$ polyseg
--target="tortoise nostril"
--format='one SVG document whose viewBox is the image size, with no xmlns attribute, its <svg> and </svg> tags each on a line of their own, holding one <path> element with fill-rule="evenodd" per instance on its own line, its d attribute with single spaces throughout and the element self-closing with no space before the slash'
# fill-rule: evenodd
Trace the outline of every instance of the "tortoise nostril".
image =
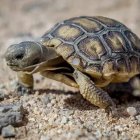
<svg viewBox="0 0 140 140">
<path fill-rule="evenodd" d="M 17 59 L 21 59 L 25 56 L 24 55 L 23 53 L 19 54 L 18 54 L 14 57 Z"/>
</svg>

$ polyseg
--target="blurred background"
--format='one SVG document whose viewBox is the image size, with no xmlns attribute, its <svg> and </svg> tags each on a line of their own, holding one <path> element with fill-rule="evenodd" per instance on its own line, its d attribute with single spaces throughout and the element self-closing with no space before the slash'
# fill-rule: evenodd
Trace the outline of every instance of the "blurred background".
<svg viewBox="0 0 140 140">
<path fill-rule="evenodd" d="M 9 70 L 3 61 L 3 56 L 5 51 L 8 46 L 14 43 L 19 42 L 28 38 L 40 37 L 51 27 L 57 22 L 71 17 L 84 15 L 93 16 L 97 15 L 110 17 L 120 21 L 129 27 L 133 31 L 140 36 L 140 27 L 139 29 L 140 21 L 140 13 L 139 15 L 140 1 L 138 0 L 0 0 L 0 59 L 2 59 L 0 66 L 1 67 L 0 74 L 0 83 L 10 79 L 9 77 L 13 78 L 15 75 L 11 74 L 14 73 Z"/>
</svg>

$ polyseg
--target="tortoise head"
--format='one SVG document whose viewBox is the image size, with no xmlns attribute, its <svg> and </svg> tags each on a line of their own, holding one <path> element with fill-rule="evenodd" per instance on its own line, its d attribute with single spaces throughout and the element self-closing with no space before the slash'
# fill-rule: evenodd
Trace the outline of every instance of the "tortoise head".
<svg viewBox="0 0 140 140">
<path fill-rule="evenodd" d="M 5 59 L 7 63 L 7 64 L 12 70 L 17 71 L 22 71 L 27 68 L 30 67 L 37 65 L 35 64 L 40 64 L 42 62 L 47 60 L 48 58 L 49 60 L 50 54 L 47 48 L 47 47 L 44 46 L 39 43 L 35 42 L 27 41 L 24 42 L 22 42 L 18 44 L 11 45 L 7 50 L 5 54 Z"/>
</svg>

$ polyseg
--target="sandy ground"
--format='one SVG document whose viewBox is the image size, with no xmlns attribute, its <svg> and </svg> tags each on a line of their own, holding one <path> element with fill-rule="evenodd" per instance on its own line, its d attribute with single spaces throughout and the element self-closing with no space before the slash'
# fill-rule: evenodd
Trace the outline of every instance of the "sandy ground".
<svg viewBox="0 0 140 140">
<path fill-rule="evenodd" d="M 27 117 L 28 121 L 24 126 L 16 128 L 16 137 L 12 139 L 23 140 L 69 140 L 99 140 L 97 139 L 106 140 L 113 139 L 128 140 L 140 140 L 140 101 L 134 97 L 120 101 L 116 99 L 118 103 L 117 108 L 120 113 L 121 118 L 117 120 L 108 117 L 104 111 L 92 105 L 85 100 L 78 94 L 76 90 L 57 82 L 45 79 L 38 75 L 35 75 L 35 88 L 36 90 L 34 95 L 26 95 L 19 98 L 15 96 L 13 91 L 15 86 L 16 73 L 11 71 L 6 65 L 3 58 L 5 51 L 9 45 L 19 42 L 22 40 L 27 40 L 40 37 L 52 26 L 57 22 L 71 17 L 83 15 L 93 16 L 98 15 L 105 16 L 116 19 L 122 22 L 132 29 L 136 34 L 140 35 L 140 30 L 139 26 L 140 22 L 140 17 L 139 12 L 140 4 L 140 0 L 99 0 L 49 0 L 0 0 L 0 69 L 0 89 L 9 97 L 0 103 L 0 104 L 17 103 L 21 103 L 25 109 L 27 109 L 28 113 Z M 136 110 L 136 114 L 131 116 L 126 111 L 128 107 L 134 107 Z"/>
</svg>

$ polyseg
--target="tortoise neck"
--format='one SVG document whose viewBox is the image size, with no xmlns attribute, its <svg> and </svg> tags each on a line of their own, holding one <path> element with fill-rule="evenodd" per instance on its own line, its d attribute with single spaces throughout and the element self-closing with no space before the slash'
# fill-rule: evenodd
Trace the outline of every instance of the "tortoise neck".
<svg viewBox="0 0 140 140">
<path fill-rule="evenodd" d="M 41 57 L 42 61 L 52 61 L 50 60 L 54 61 L 53 60 L 58 58 L 61 56 L 58 55 L 54 49 L 55 48 L 47 47 L 46 47 L 42 45 L 42 59 Z"/>
</svg>

